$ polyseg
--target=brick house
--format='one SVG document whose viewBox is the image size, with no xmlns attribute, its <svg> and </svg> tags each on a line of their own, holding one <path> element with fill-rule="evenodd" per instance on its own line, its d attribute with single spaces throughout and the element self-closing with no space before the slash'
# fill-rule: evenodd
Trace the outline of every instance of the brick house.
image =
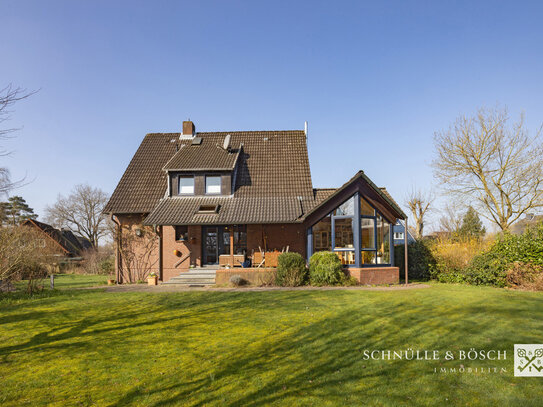
<svg viewBox="0 0 543 407">
<path fill-rule="evenodd" d="M 164 282 L 173 281 L 184 274 L 204 269 L 217 270 L 217 283 L 223 282 L 230 272 L 258 273 L 276 266 L 277 254 L 287 250 L 300 253 L 308 259 L 315 251 L 328 250 L 336 252 L 347 270 L 362 283 L 395 283 L 399 281 L 398 268 L 394 267 L 393 236 L 391 225 L 406 217 L 385 189 L 379 188 L 361 171 L 339 188 L 315 189 L 312 184 L 307 147 L 307 133 L 303 130 L 273 131 L 197 132 L 192 122 L 184 121 L 182 133 L 159 133 L 147 134 L 128 166 L 105 209 L 116 223 L 116 270 L 119 283 L 144 279 L 151 270 Z"/>
</svg>

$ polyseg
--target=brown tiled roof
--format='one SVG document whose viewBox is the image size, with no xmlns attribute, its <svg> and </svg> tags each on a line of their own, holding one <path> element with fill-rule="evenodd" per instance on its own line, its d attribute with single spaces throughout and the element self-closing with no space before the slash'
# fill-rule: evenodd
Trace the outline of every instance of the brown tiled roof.
<svg viewBox="0 0 543 407">
<path fill-rule="evenodd" d="M 398 204 L 393 198 L 385 187 L 381 187 L 379 188 L 382 192 L 396 207 L 400 209 L 401 208 Z"/>
<path fill-rule="evenodd" d="M 321 192 L 317 189 L 314 195 L 318 195 L 323 199 L 315 204 L 313 208 L 306 213 L 304 217 L 310 215 L 313 211 L 317 211 L 320 206 L 334 199 L 334 197 L 338 195 L 348 187 L 355 182 L 362 180 L 370 187 L 393 209 L 400 218 L 405 219 L 406 216 L 397 204 L 390 196 L 387 191 L 383 191 L 383 189 L 378 187 L 360 170 L 348 181 L 340 187 L 334 190 L 326 189 L 320 190 Z"/>
<path fill-rule="evenodd" d="M 148 214 L 144 224 L 188 224 L 281 223 L 302 222 L 306 216 L 357 179 L 362 178 L 386 201 L 400 214 L 404 216 L 398 206 L 386 191 L 378 188 L 360 171 L 348 182 L 338 189 L 329 188 L 313 189 L 309 165 L 305 131 L 261 131 L 205 132 L 195 133 L 203 139 L 201 145 L 192 145 L 192 140 L 179 140 L 180 133 L 147 134 L 124 174 L 105 209 L 105 213 L 135 213 Z M 166 197 L 167 184 L 165 170 L 223 170 L 234 168 L 236 176 L 233 196 L 221 197 L 198 196 L 190 197 Z M 197 213 L 200 205 L 221 205 L 217 214 Z M 225 137 L 230 134 L 233 153 L 228 153 L 221 148 Z"/>
<path fill-rule="evenodd" d="M 317 205 L 321 202 L 326 199 L 333 193 L 336 191 L 336 188 L 318 188 L 314 189 L 314 194 L 315 204 Z"/>
<path fill-rule="evenodd" d="M 167 133 L 163 134 L 150 134 L 146 135 L 127 168 L 104 210 L 105 213 L 150 213 L 158 202 L 165 194 L 167 186 L 166 174 L 162 169 L 164 165 L 176 152 L 176 142 L 179 138 L 180 133 Z"/>
<path fill-rule="evenodd" d="M 145 219 L 144 224 L 151 225 L 157 224 L 182 225 L 211 223 L 216 224 L 231 224 L 242 223 L 246 224 L 257 223 L 291 223 L 299 221 L 302 214 L 302 205 L 297 197 L 207 197 L 175 197 L 162 199 L 156 209 Z M 219 205 L 219 210 L 217 214 L 198 214 L 199 205 Z"/>
<path fill-rule="evenodd" d="M 240 153 L 235 185 L 234 198 L 281 198 L 302 196 L 305 204 L 304 211 L 310 209 L 314 202 L 305 133 L 301 130 L 283 131 L 200 132 L 195 135 L 202 138 L 202 145 L 192 146 L 192 140 L 179 140 L 179 133 L 157 134 L 150 134 L 145 137 L 120 181 L 105 209 L 105 213 L 151 213 L 165 195 L 167 187 L 166 173 L 163 169 L 168 162 L 168 167 L 182 163 L 171 158 L 175 156 L 181 159 L 187 151 L 193 156 L 187 168 L 198 165 L 202 168 L 211 169 L 230 165 L 236 158 L 215 146 L 222 144 L 226 135 L 231 134 L 231 146 L 237 149 L 243 143 Z M 259 212 L 262 219 L 265 211 L 241 205 L 237 211 L 242 211 L 247 217 L 251 217 L 251 211 Z M 208 151 L 212 158 L 208 159 L 206 154 L 202 155 L 197 151 Z M 284 213 L 278 212 L 277 219 L 285 219 Z M 268 220 L 274 222 L 273 214 L 269 213 Z M 198 159 L 202 160 L 203 164 L 197 164 Z M 291 214 L 285 217 L 290 219 Z"/>
<path fill-rule="evenodd" d="M 50 225 L 33 219 L 28 219 L 23 224 L 27 226 L 34 226 L 46 234 L 52 239 L 56 241 L 58 245 L 62 248 L 67 255 L 74 256 L 80 256 L 83 251 L 91 247 L 90 243 L 85 237 L 77 236 L 67 229 L 57 229 Z"/>
<path fill-rule="evenodd" d="M 164 165 L 164 170 L 180 170 L 184 171 L 195 170 L 233 170 L 240 153 L 240 147 L 239 143 L 235 146 L 231 143 L 232 148 L 229 152 L 222 148 L 223 142 L 226 136 L 218 135 L 206 135 L 205 137 L 201 137 L 201 144 L 196 145 L 192 145 L 190 140 L 179 140 L 179 151 Z"/>
</svg>

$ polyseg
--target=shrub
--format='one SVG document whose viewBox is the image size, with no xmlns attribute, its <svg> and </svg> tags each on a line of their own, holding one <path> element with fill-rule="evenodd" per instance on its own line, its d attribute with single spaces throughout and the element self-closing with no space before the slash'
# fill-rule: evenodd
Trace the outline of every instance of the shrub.
<svg viewBox="0 0 543 407">
<path fill-rule="evenodd" d="M 333 285 L 341 283 L 344 278 L 341 261 L 335 253 L 322 251 L 312 255 L 309 261 L 309 267 L 310 281 L 312 285 Z"/>
<path fill-rule="evenodd" d="M 248 281 L 244 279 L 239 275 L 232 275 L 229 280 L 233 285 L 237 287 L 246 285 L 248 282 Z"/>
<path fill-rule="evenodd" d="M 340 285 L 345 286 L 355 286 L 359 285 L 359 281 L 354 277 L 343 273 L 342 272 L 341 277 Z"/>
<path fill-rule="evenodd" d="M 409 265 L 408 270 L 409 278 L 411 279 L 428 280 L 431 276 L 431 271 L 435 270 L 436 264 L 436 260 L 432 252 L 432 248 L 433 242 L 425 239 L 420 239 L 408 244 L 408 259 Z M 405 269 L 404 265 L 405 261 L 404 254 L 404 245 L 399 245 L 395 247 L 395 264 L 400 268 L 400 276 L 405 276 Z"/>
<path fill-rule="evenodd" d="M 114 255 L 109 248 L 103 248 L 98 251 L 93 249 L 86 250 L 83 254 L 83 260 L 81 265 L 85 274 L 96 274 L 109 275 L 113 274 L 114 270 Z"/>
<path fill-rule="evenodd" d="M 452 238 L 454 239 L 440 239 L 433 242 L 431 249 L 435 262 L 430 269 L 430 277 L 441 282 L 450 283 L 458 283 L 467 282 L 466 272 L 468 267 L 476 256 L 484 251 L 488 244 L 476 238 L 464 239 Z"/>
<path fill-rule="evenodd" d="M 506 273 L 506 280 L 508 285 L 514 288 L 518 288 L 536 291 L 543 291 L 543 267 L 528 263 L 514 262 L 509 268 Z"/>
<path fill-rule="evenodd" d="M 543 222 L 538 225 L 531 228 L 529 228 L 522 235 L 515 235 L 505 232 L 501 235 L 487 251 L 474 257 L 468 266 L 465 271 L 465 281 L 470 284 L 481 285 L 490 285 L 500 287 L 505 287 L 508 283 L 507 276 L 509 270 L 515 267 L 514 263 L 530 264 L 534 266 L 543 267 Z M 513 272 L 513 276 L 517 276 L 519 272 Z"/>
<path fill-rule="evenodd" d="M 276 279 L 277 285 L 284 286 L 299 286 L 305 284 L 307 280 L 307 270 L 304 258 L 300 254 L 292 252 L 286 252 L 279 255 Z"/>
</svg>

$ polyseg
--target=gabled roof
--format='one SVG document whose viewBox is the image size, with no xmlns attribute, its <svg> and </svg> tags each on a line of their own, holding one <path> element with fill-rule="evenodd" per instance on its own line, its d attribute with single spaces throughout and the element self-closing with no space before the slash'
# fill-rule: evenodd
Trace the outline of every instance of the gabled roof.
<svg viewBox="0 0 543 407">
<path fill-rule="evenodd" d="M 48 224 L 33 219 L 29 219 L 22 223 L 28 226 L 34 226 L 43 232 L 56 242 L 67 255 L 74 256 L 80 256 L 83 251 L 91 247 L 91 245 L 89 241 L 83 237 L 74 235 L 70 230 L 64 229 L 59 230 Z"/>
<path fill-rule="evenodd" d="M 389 220 L 398 218 L 405 219 L 406 215 L 392 198 L 386 189 L 377 187 L 362 171 L 358 171 L 353 177 L 339 188 L 335 190 L 326 189 L 316 190 L 315 197 L 319 196 L 322 200 L 316 202 L 313 208 L 304 215 L 304 219 L 313 218 L 315 213 L 319 213 L 328 208 L 340 203 L 335 201 L 341 200 L 343 195 L 348 194 L 352 194 L 356 189 L 358 184 L 365 188 L 367 192 L 362 194 L 374 207 L 381 206 L 381 212 L 386 209 L 388 213 Z M 372 198 L 368 195 L 374 195 Z M 374 192 L 370 194 L 371 190 Z M 388 215 L 384 213 L 382 215 Z"/>
<path fill-rule="evenodd" d="M 182 202 L 173 198 L 165 198 L 167 187 L 165 167 L 172 168 L 177 166 L 220 169 L 233 165 L 236 159 L 234 154 L 229 154 L 217 146 L 221 146 L 227 134 L 231 134 L 231 146 L 240 151 L 237 160 L 234 198 L 269 198 L 268 202 L 276 201 L 273 206 L 278 207 L 283 198 L 295 198 L 301 196 L 306 202 L 313 201 L 313 191 L 304 130 L 283 130 L 281 131 L 242 131 L 220 132 L 199 132 L 195 135 L 202 138 L 202 145 L 192 146 L 192 140 L 179 140 L 180 133 L 154 134 L 147 135 L 138 149 L 103 212 L 116 214 L 127 213 L 150 213 L 155 209 L 161 200 L 173 199 L 167 203 L 161 203 L 161 213 L 166 213 L 165 206 L 169 207 L 167 213 L 180 212 L 181 208 L 173 209 Z M 186 152 L 190 152 L 191 158 L 186 166 L 179 161 Z M 246 209 L 245 215 L 251 216 L 250 211 L 255 209 L 242 205 L 240 210 Z M 285 218 L 281 216 L 273 218 L 271 214 L 266 219 L 271 222 Z M 211 156 L 199 154 L 198 151 L 207 151 Z"/>
<path fill-rule="evenodd" d="M 166 173 L 162 169 L 165 164 L 176 152 L 176 144 L 179 138 L 180 133 L 165 133 L 161 134 L 147 134 L 129 164 L 104 210 L 105 213 L 149 213 L 164 195 L 167 187 Z"/>
</svg>

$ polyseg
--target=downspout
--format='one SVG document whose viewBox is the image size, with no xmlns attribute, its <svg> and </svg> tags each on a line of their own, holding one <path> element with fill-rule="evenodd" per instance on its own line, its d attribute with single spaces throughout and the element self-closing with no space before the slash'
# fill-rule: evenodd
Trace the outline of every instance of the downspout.
<svg viewBox="0 0 543 407">
<path fill-rule="evenodd" d="M 159 240 L 158 245 L 158 260 L 159 276 L 159 280 L 163 282 L 163 269 L 162 248 L 162 227 L 157 225 L 154 225 L 154 230 L 157 235 Z"/>
<path fill-rule="evenodd" d="M 120 247 L 122 237 L 121 235 L 122 231 L 121 224 L 115 215 L 111 213 L 110 217 L 113 222 L 117 225 L 117 230 L 118 230 L 116 238 L 116 253 L 117 263 L 116 278 L 117 284 L 122 284 L 122 275 L 121 271 L 122 267 L 122 257 Z"/>
<path fill-rule="evenodd" d="M 408 219 L 406 216 L 405 220 L 404 241 L 404 259 L 405 279 L 405 283 L 407 286 L 408 282 L 408 246 L 407 242 L 408 224 Z"/>
</svg>

